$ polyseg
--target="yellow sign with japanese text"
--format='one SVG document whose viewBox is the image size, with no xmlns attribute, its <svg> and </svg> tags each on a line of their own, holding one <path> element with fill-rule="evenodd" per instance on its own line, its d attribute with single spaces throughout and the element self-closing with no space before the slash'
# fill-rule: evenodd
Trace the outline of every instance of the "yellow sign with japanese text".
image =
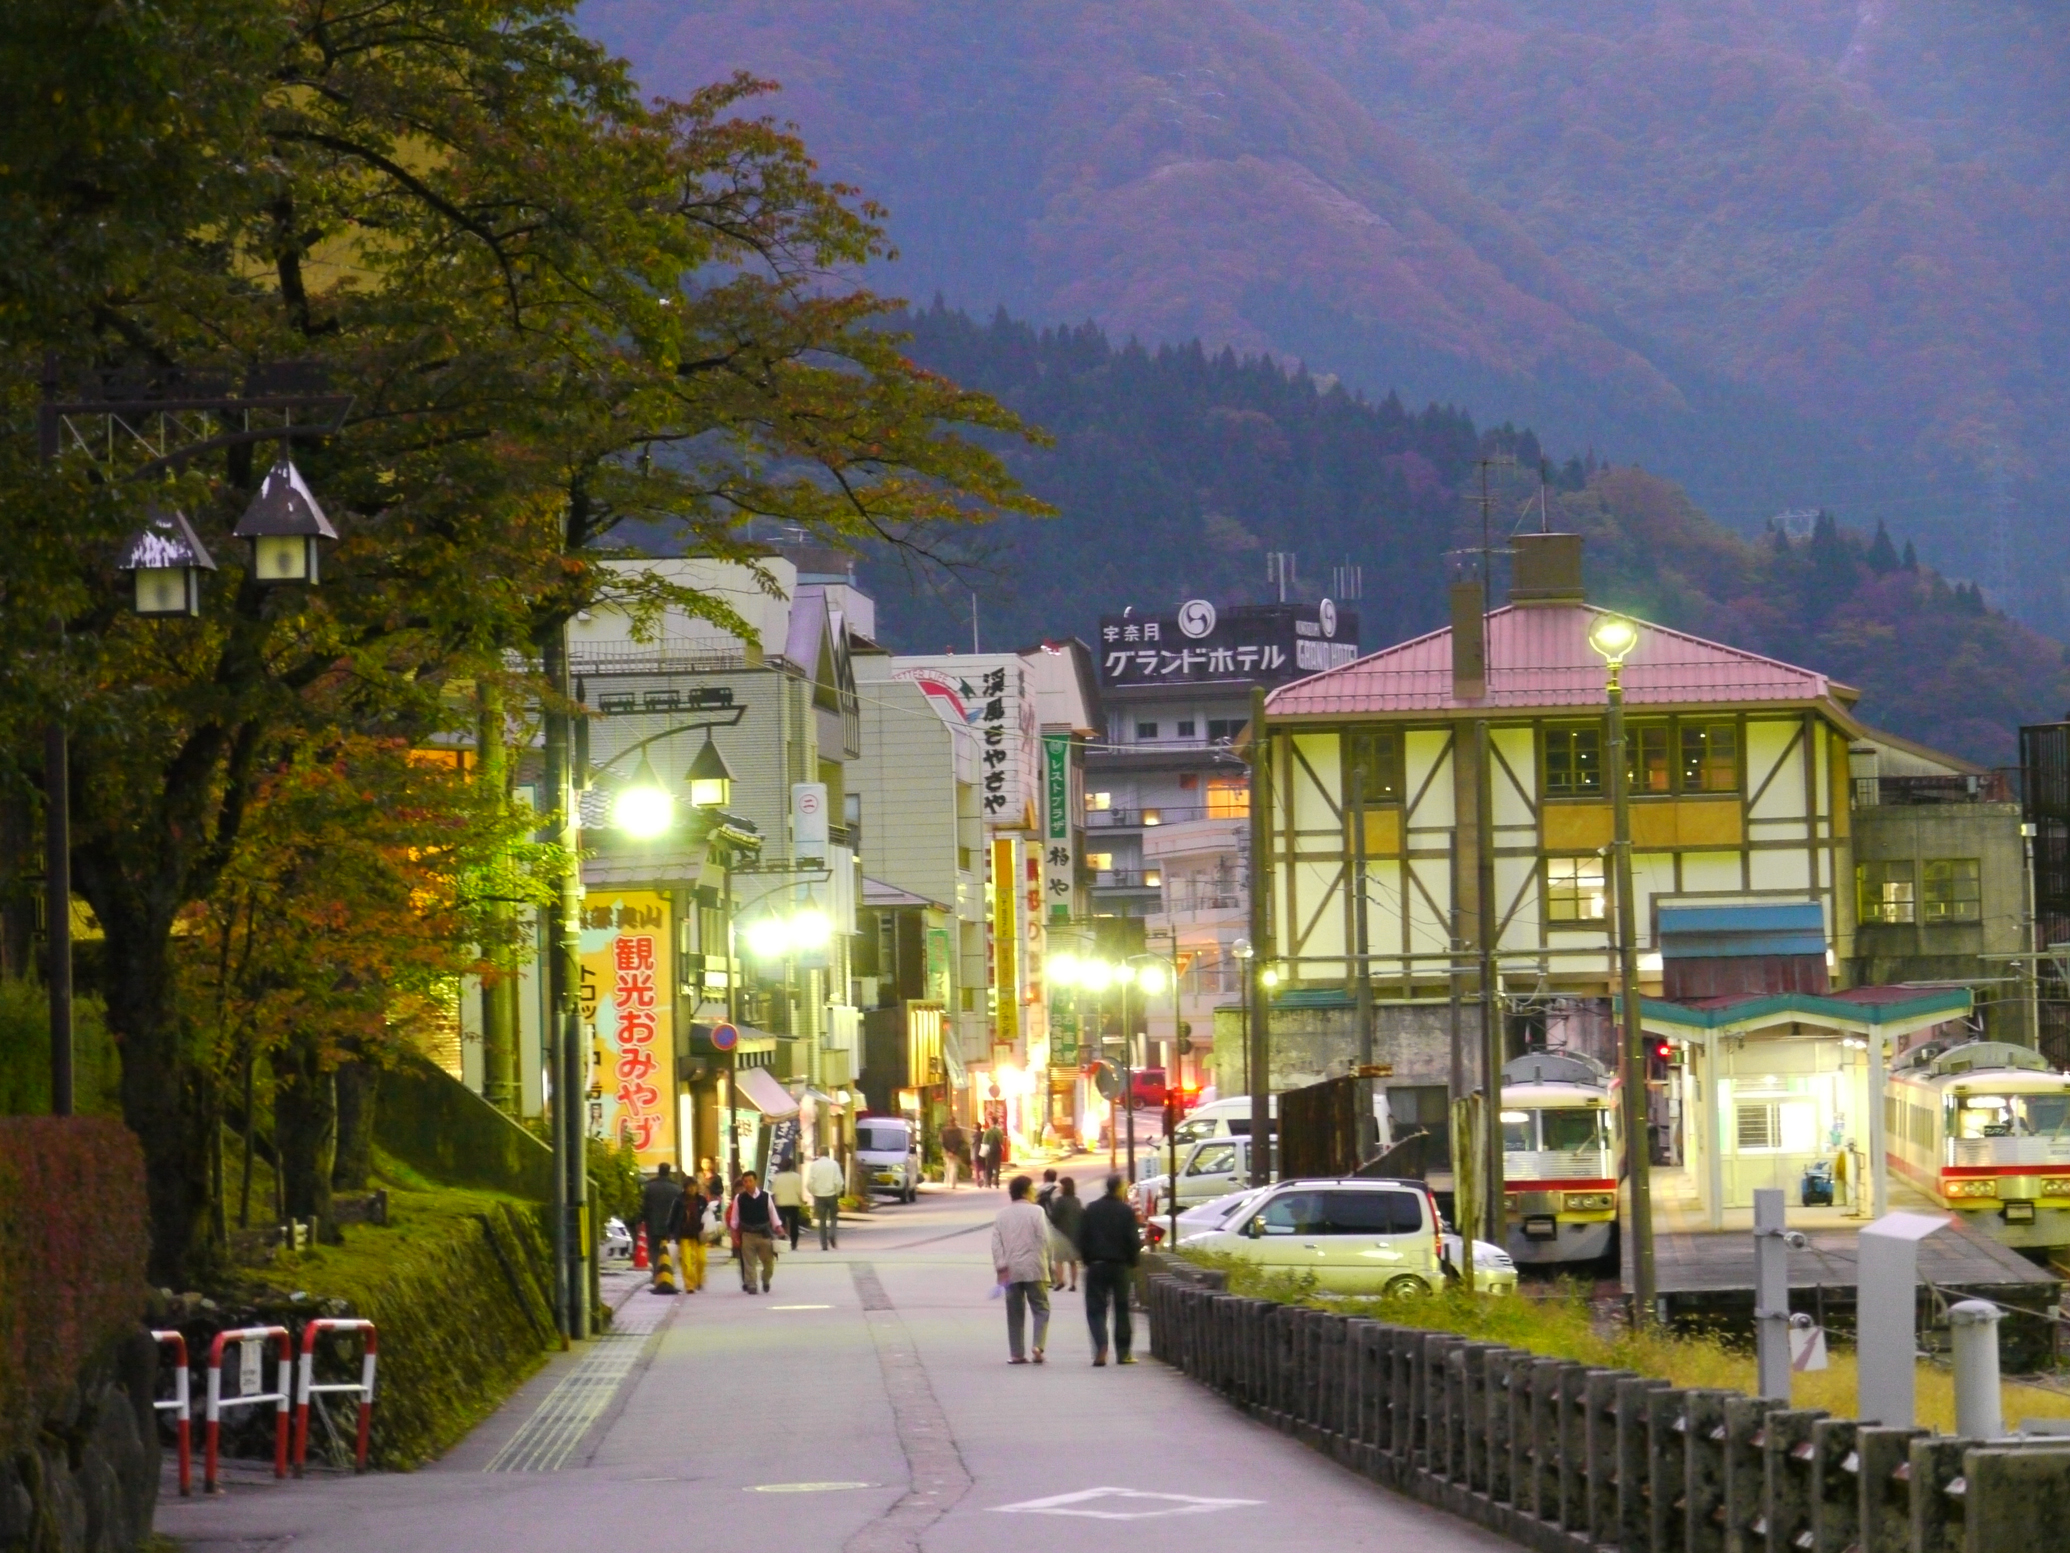
<svg viewBox="0 0 2070 1553">
<path fill-rule="evenodd" d="M 581 923 L 581 1014 L 589 1045 L 588 1119 L 592 1135 L 631 1142 L 643 1167 L 677 1162 L 673 1014 L 672 915 L 669 897 L 653 892 L 597 892 L 587 896 Z"/>
</svg>

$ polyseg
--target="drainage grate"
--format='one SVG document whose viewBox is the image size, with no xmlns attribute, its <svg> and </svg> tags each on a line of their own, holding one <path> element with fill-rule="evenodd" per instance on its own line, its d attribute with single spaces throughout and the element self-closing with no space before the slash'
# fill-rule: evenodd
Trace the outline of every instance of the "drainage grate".
<svg viewBox="0 0 2070 1553">
<path fill-rule="evenodd" d="M 562 1379 L 484 1469 L 488 1472 L 547 1472 L 561 1470 L 588 1431 L 609 1408 L 620 1387 L 638 1363 L 649 1339 L 673 1308 L 669 1297 L 635 1296 L 615 1313 L 611 1332 L 596 1339 L 592 1350 Z"/>
</svg>

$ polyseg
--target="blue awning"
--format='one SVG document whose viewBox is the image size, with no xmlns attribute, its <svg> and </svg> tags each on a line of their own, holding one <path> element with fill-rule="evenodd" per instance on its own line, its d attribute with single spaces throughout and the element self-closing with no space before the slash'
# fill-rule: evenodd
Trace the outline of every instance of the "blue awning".
<svg viewBox="0 0 2070 1553">
<path fill-rule="evenodd" d="M 1660 947 L 1664 959 L 1703 959 L 1766 956 L 1823 956 L 1827 949 L 1823 909 L 1817 901 L 1662 907 L 1659 912 Z"/>
</svg>

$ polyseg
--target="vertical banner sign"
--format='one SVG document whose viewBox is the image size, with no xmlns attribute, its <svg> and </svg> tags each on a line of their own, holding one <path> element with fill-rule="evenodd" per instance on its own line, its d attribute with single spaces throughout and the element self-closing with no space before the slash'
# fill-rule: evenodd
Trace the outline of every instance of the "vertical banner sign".
<svg viewBox="0 0 2070 1553">
<path fill-rule="evenodd" d="M 824 782 L 792 783 L 791 793 L 794 854 L 800 856 L 824 856 L 829 840 L 828 789 Z"/>
<path fill-rule="evenodd" d="M 1036 920 L 1067 921 L 1073 914 L 1076 883 L 1075 872 L 1074 817 L 1071 811 L 1071 734 L 1050 734 L 1043 737 L 1045 810 L 1043 829 L 1042 894 L 1046 909 L 1037 913 Z"/>
<path fill-rule="evenodd" d="M 592 1051 L 591 1130 L 598 1137 L 629 1140 L 644 1167 L 676 1162 L 676 1120 L 672 994 L 674 988 L 670 901 L 653 891 L 590 896 L 583 915 L 581 1002 Z"/>
<path fill-rule="evenodd" d="M 999 837 L 992 842 L 992 928 L 995 1004 L 995 1045 L 1014 1045 L 1020 1035 L 1019 900 L 1020 894 L 1015 841 Z"/>
</svg>

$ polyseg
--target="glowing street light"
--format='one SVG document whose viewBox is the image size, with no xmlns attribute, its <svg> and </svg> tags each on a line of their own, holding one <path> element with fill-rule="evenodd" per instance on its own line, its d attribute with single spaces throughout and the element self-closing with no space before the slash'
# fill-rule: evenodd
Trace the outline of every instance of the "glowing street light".
<svg viewBox="0 0 2070 1553">
<path fill-rule="evenodd" d="M 1627 618 L 1609 613 L 1597 614 L 1588 631 L 1589 646 L 1610 666 L 1613 676 L 1637 644 L 1639 632 L 1636 624 Z"/>
<path fill-rule="evenodd" d="M 702 809 L 723 809 L 730 803 L 731 771 L 708 731 L 706 740 L 689 769 L 688 778 L 692 805 Z"/>
<path fill-rule="evenodd" d="M 613 823 L 617 829 L 636 840 L 653 840 L 665 835 L 674 823 L 674 801 L 643 752 L 632 778 L 615 796 L 612 807 Z"/>
</svg>

